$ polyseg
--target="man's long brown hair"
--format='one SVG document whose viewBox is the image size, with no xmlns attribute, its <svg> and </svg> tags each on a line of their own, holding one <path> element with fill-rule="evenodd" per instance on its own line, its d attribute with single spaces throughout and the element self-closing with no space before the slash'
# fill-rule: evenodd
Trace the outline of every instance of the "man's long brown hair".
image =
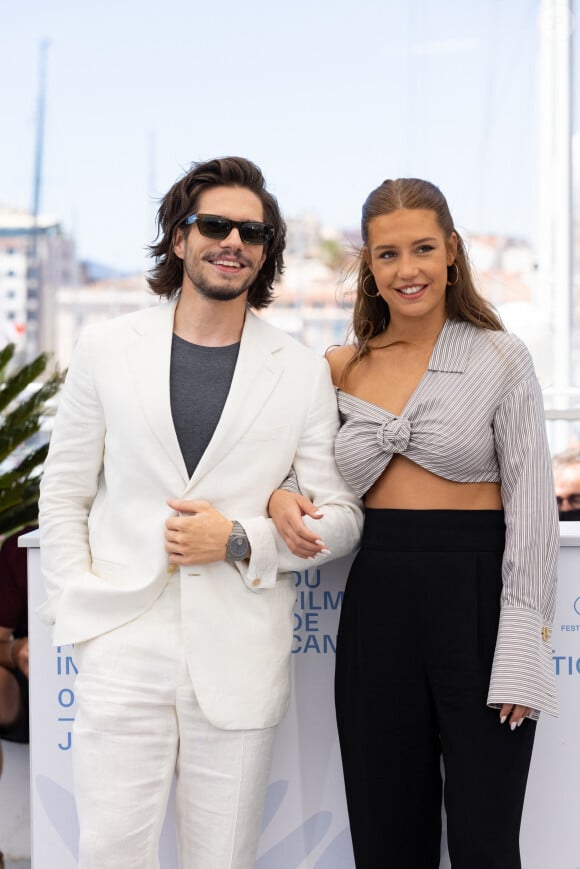
<svg viewBox="0 0 580 869">
<path fill-rule="evenodd" d="M 188 173 L 176 182 L 162 199 L 157 215 L 157 240 L 149 247 L 150 255 L 156 261 L 147 278 L 150 287 L 156 294 L 170 298 L 179 292 L 183 279 L 183 262 L 175 253 L 173 249 L 175 234 L 179 227 L 186 235 L 193 227 L 184 225 L 183 221 L 191 214 L 195 213 L 200 195 L 204 190 L 216 186 L 241 187 L 251 190 L 262 202 L 265 222 L 273 226 L 274 236 L 267 246 L 265 262 L 248 292 L 248 304 L 257 309 L 267 307 L 274 298 L 274 283 L 282 273 L 284 267 L 283 258 L 286 236 L 286 228 L 276 198 L 266 190 L 265 180 L 260 169 L 249 160 L 239 157 L 226 157 L 193 164 Z"/>
</svg>

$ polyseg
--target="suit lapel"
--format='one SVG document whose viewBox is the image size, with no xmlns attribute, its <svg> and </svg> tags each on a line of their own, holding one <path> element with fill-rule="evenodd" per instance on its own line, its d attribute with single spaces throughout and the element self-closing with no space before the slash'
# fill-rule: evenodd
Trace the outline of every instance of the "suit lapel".
<svg viewBox="0 0 580 869">
<path fill-rule="evenodd" d="M 181 478 L 183 485 L 187 483 L 188 475 L 173 423 L 170 400 L 170 364 L 175 302 L 166 302 L 139 314 L 132 324 L 133 332 L 127 343 L 127 357 L 135 389 L 151 431 L 158 441 Z"/>
<path fill-rule="evenodd" d="M 195 486 L 231 450 L 233 446 L 247 431 L 279 381 L 282 372 L 282 368 L 275 351 L 280 348 L 282 343 L 275 330 L 248 310 L 243 330 L 237 363 L 228 396 L 215 432 L 192 477 L 188 488 Z"/>
</svg>

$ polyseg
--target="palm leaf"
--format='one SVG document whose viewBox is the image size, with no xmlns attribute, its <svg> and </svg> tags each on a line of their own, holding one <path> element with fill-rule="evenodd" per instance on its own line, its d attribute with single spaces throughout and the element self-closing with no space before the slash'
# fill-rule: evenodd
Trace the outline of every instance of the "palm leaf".
<svg viewBox="0 0 580 869">
<path fill-rule="evenodd" d="M 57 369 L 32 391 L 28 387 L 32 384 L 36 384 L 46 368 L 49 358 L 47 354 L 42 354 L 13 372 L 8 370 L 14 355 L 14 345 L 10 344 L 0 349 L 0 536 L 7 537 L 19 532 L 25 527 L 37 524 L 39 488 L 42 468 L 48 449 L 48 444 L 26 446 L 30 439 L 41 430 L 43 419 L 47 413 L 46 403 L 57 393 L 65 375 Z"/>
</svg>

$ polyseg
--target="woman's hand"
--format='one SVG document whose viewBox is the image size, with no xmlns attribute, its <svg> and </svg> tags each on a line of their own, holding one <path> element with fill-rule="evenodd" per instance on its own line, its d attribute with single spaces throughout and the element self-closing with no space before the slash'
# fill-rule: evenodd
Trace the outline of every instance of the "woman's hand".
<svg viewBox="0 0 580 869">
<path fill-rule="evenodd" d="M 268 506 L 269 513 L 284 541 L 292 553 L 303 558 L 310 558 L 321 553 L 326 555 L 330 554 L 317 534 L 309 529 L 303 522 L 302 518 L 305 514 L 315 519 L 321 519 L 323 514 L 319 513 L 316 508 L 305 496 L 281 489 L 277 489 L 271 496 Z"/>
<path fill-rule="evenodd" d="M 515 730 L 532 711 L 530 707 L 512 704 L 503 704 L 500 711 L 500 721 L 503 724 L 509 721 L 509 725 L 512 730 Z"/>
</svg>

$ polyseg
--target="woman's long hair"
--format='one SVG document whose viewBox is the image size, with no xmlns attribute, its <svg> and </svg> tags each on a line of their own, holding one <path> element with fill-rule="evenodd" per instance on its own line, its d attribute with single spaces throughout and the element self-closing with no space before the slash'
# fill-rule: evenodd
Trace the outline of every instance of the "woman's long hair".
<svg viewBox="0 0 580 869">
<path fill-rule="evenodd" d="M 448 268 L 448 284 L 446 290 L 446 314 L 449 319 L 460 319 L 471 323 L 477 327 L 496 331 L 504 328 L 499 317 L 493 308 L 480 294 L 475 287 L 463 240 L 455 228 L 446 199 L 438 188 L 431 183 L 420 179 L 404 178 L 395 180 L 386 180 L 369 195 L 363 206 L 361 222 L 361 233 L 364 247 L 360 252 L 357 276 L 357 288 L 353 314 L 352 333 L 356 351 L 345 369 L 345 376 L 369 353 L 369 340 L 385 331 L 390 319 L 388 304 L 379 296 L 375 280 L 368 264 L 365 248 L 368 244 L 370 222 L 375 218 L 402 209 L 421 209 L 433 211 L 447 241 L 453 232 L 457 237 L 457 252 L 454 264 Z"/>
</svg>

